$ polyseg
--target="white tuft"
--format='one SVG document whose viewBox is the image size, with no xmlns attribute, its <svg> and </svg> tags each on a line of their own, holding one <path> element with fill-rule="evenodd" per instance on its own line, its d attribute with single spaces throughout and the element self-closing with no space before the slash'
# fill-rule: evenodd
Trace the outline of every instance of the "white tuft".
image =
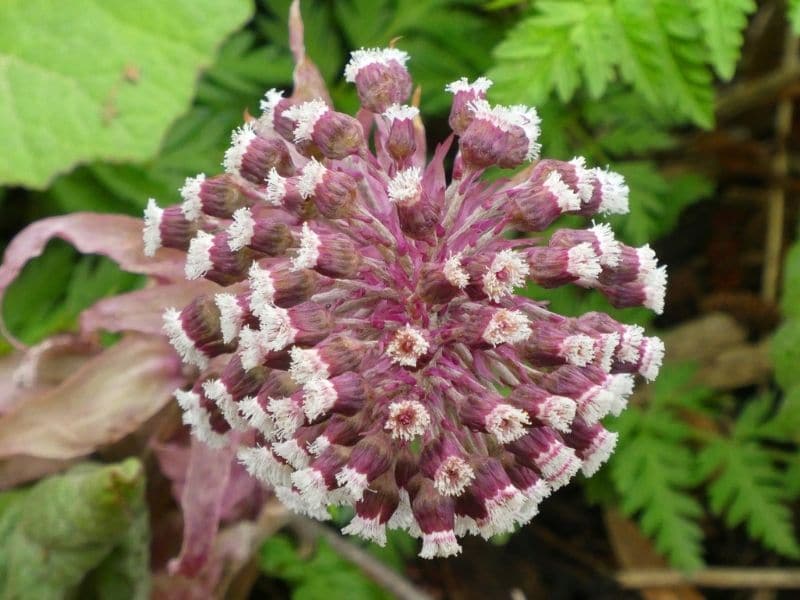
<svg viewBox="0 0 800 600">
<path fill-rule="evenodd" d="M 227 230 L 228 236 L 228 245 L 231 250 L 235 252 L 240 250 L 251 243 L 254 233 L 255 222 L 250 209 L 245 206 L 236 210 L 233 215 L 233 221 L 229 226 Z"/>
<path fill-rule="evenodd" d="M 505 343 L 512 344 L 523 342 L 531 335 L 530 320 L 523 312 L 515 310 L 503 309 L 498 309 L 492 316 L 482 334 L 482 339 L 486 342 L 494 346 Z"/>
<path fill-rule="evenodd" d="M 622 248 L 620 243 L 615 239 L 613 231 L 607 223 L 596 224 L 589 230 L 594 234 L 598 244 L 600 253 L 599 258 L 601 265 L 607 267 L 615 267 L 619 265 L 621 258 L 621 254 Z"/>
<path fill-rule="evenodd" d="M 211 255 L 211 251 L 214 243 L 214 236 L 208 232 L 202 231 L 198 231 L 195 237 L 191 240 L 187 255 L 185 267 L 185 276 L 190 280 L 198 279 L 204 276 L 213 266 Z"/>
<path fill-rule="evenodd" d="M 572 275 L 579 278 L 583 282 L 594 282 L 600 274 L 602 268 L 598 257 L 590 243 L 584 242 L 577 245 L 569 249 L 568 254 L 567 272 Z"/>
<path fill-rule="evenodd" d="M 295 143 L 299 143 L 310 140 L 316 125 L 320 118 L 330 110 L 327 104 L 323 101 L 319 99 L 309 101 L 294 105 L 289 108 L 282 113 L 283 116 L 295 122 L 295 127 L 293 133 Z"/>
<path fill-rule="evenodd" d="M 616 349 L 620 341 L 620 334 L 615 332 L 604 334 L 599 335 L 596 341 L 596 356 L 598 365 L 607 373 L 610 372 Z"/>
<path fill-rule="evenodd" d="M 265 198 L 268 203 L 275 206 L 281 206 L 286 195 L 286 179 L 280 175 L 274 167 L 272 167 L 266 179 L 267 187 Z"/>
<path fill-rule="evenodd" d="M 503 297 L 512 294 L 515 288 L 523 286 L 531 268 L 521 255 L 509 249 L 497 253 L 482 279 L 484 291 L 492 301 L 497 302 Z"/>
<path fill-rule="evenodd" d="M 620 174 L 599 168 L 594 168 L 593 172 L 601 187 L 601 191 L 602 199 L 598 211 L 604 214 L 625 214 L 629 212 L 629 188 L 625 182 L 624 177 Z"/>
<path fill-rule="evenodd" d="M 556 441 L 546 452 L 536 457 L 535 461 L 541 473 L 546 480 L 550 489 L 554 491 L 567 484 L 580 468 L 581 464 L 580 460 L 576 455 L 574 450 L 560 442 Z"/>
<path fill-rule="evenodd" d="M 573 166 L 577 180 L 577 186 L 580 203 L 585 204 L 590 203 L 594 194 L 594 182 L 597 180 L 594 169 L 586 169 L 585 158 L 581 157 L 574 157 L 569 163 Z"/>
<path fill-rule="evenodd" d="M 321 240 L 318 234 L 309 227 L 308 222 L 304 222 L 303 224 L 299 248 L 296 255 L 291 260 L 292 270 L 295 271 L 312 268 L 316 266 L 320 253 Z"/>
<path fill-rule="evenodd" d="M 196 176 L 186 178 L 183 186 L 180 190 L 180 194 L 183 200 L 181 207 L 182 212 L 188 221 L 194 221 L 200 218 L 202 210 L 202 203 L 200 197 L 201 190 L 206 178 L 205 174 L 201 173 Z"/>
<path fill-rule="evenodd" d="M 320 503 L 311 503 L 299 493 L 290 487 L 276 487 L 274 491 L 276 496 L 280 502 L 290 510 L 296 513 L 307 516 L 316 520 L 323 521 L 330 520 L 330 516 L 325 505 Z"/>
<path fill-rule="evenodd" d="M 387 188 L 388 197 L 391 202 L 407 206 L 414 206 L 420 199 L 422 176 L 420 167 L 412 167 L 399 171 L 389 182 Z"/>
<path fill-rule="evenodd" d="M 270 414 L 275 426 L 275 434 L 280 439 L 286 439 L 293 435 L 298 428 L 302 425 L 304 420 L 301 408 L 295 403 L 291 397 L 285 397 L 281 398 L 269 398 L 266 411 Z"/>
<path fill-rule="evenodd" d="M 260 328 L 262 337 L 265 342 L 268 349 L 274 351 L 280 351 L 290 344 L 293 343 L 298 332 L 292 325 L 290 314 L 286 309 L 266 304 L 258 315 L 261 326 Z"/>
<path fill-rule="evenodd" d="M 312 421 L 318 417 L 327 413 L 334 405 L 338 397 L 335 386 L 328 379 L 315 379 L 306 383 L 303 390 L 304 394 L 303 408 L 307 418 Z"/>
<path fill-rule="evenodd" d="M 521 512 L 526 498 L 514 485 L 509 485 L 494 494 L 486 503 L 487 517 L 478 523 L 480 535 L 486 539 L 496 535 L 512 531 L 516 522 L 522 518 Z"/>
<path fill-rule="evenodd" d="M 238 336 L 243 324 L 244 316 L 244 312 L 235 295 L 226 293 L 215 294 L 215 303 L 220 313 L 220 326 L 223 339 L 223 342 L 227 344 L 233 341 Z"/>
<path fill-rule="evenodd" d="M 574 400 L 564 396 L 552 395 L 547 397 L 537 410 L 537 418 L 548 424 L 554 429 L 561 432 L 568 432 L 575 417 L 577 406 Z"/>
<path fill-rule="evenodd" d="M 302 169 L 297 185 L 297 189 L 302 198 L 306 199 L 314 195 L 316 188 L 323 179 L 328 169 L 313 157 Z"/>
<path fill-rule="evenodd" d="M 454 95 L 460 93 L 471 92 L 477 95 L 485 94 L 493 84 L 491 80 L 485 77 L 479 77 L 474 82 L 470 83 L 466 77 L 463 77 L 458 80 L 451 82 L 445 86 L 445 91 Z"/>
<path fill-rule="evenodd" d="M 175 390 L 175 397 L 183 411 L 182 422 L 189 427 L 195 437 L 213 448 L 221 448 L 228 444 L 228 439 L 227 435 L 218 433 L 211 427 L 209 414 L 200 404 L 200 395 L 192 391 Z"/>
<path fill-rule="evenodd" d="M 403 105 L 395 103 L 389 106 L 382 114 L 382 116 L 391 122 L 396 120 L 400 121 L 405 120 L 411 120 L 419 115 L 419 108 L 409 105 Z"/>
<path fill-rule="evenodd" d="M 274 112 L 277 105 L 283 98 L 283 92 L 272 88 L 265 93 L 264 97 L 260 102 L 260 110 L 263 112 L 259 119 L 259 126 L 264 128 L 265 131 L 270 131 L 274 130 Z"/>
<path fill-rule="evenodd" d="M 520 510 L 520 524 L 524 525 L 537 515 L 539 511 L 538 507 L 542 501 L 550 494 L 550 488 L 543 479 L 539 479 L 532 485 L 521 491 L 525 499 L 522 507 Z"/>
<path fill-rule="evenodd" d="M 651 309 L 657 314 L 663 314 L 667 280 L 666 266 L 662 266 L 650 272 L 644 283 L 644 293 L 645 297 L 644 306 Z"/>
<path fill-rule="evenodd" d="M 252 122 L 248 122 L 233 131 L 231 138 L 231 146 L 226 150 L 222 164 L 226 172 L 232 174 L 239 174 L 242 164 L 243 157 L 247 151 L 249 145 L 256 136 Z"/>
<path fill-rule="evenodd" d="M 203 390 L 207 398 L 215 402 L 215 403 L 222 413 L 225 419 L 231 428 L 241 431 L 247 430 L 248 424 L 247 420 L 241 417 L 238 410 L 238 406 L 222 381 L 218 379 L 210 379 L 203 383 Z"/>
<path fill-rule="evenodd" d="M 387 523 L 388 529 L 399 529 L 407 531 L 413 537 L 421 537 L 421 532 L 412 511 L 409 495 L 407 489 L 399 488 L 399 503 L 397 507 Z"/>
<path fill-rule="evenodd" d="M 269 350 L 260 331 L 246 326 L 240 329 L 238 347 L 238 352 L 243 368 L 247 370 L 254 368 L 261 365 Z"/>
<path fill-rule="evenodd" d="M 555 201 L 562 213 L 572 211 L 580 210 L 581 199 L 563 180 L 562 176 L 556 169 L 549 173 L 544 182 L 543 187 L 557 200 Z"/>
<path fill-rule="evenodd" d="M 263 311 L 264 307 L 273 304 L 275 293 L 275 287 L 272 274 L 268 269 L 264 269 L 254 262 L 251 266 L 248 273 L 249 285 L 251 293 L 249 302 L 251 310 L 257 315 Z"/>
<path fill-rule="evenodd" d="M 646 281 L 648 277 L 650 277 L 652 272 L 656 270 L 657 266 L 657 258 L 653 249 L 647 243 L 643 246 L 636 248 L 637 264 L 637 280 L 642 282 Z"/>
<path fill-rule="evenodd" d="M 431 421 L 429 413 L 425 406 L 420 402 L 412 400 L 394 401 L 388 407 L 388 417 L 385 425 L 385 429 L 390 431 L 392 438 L 407 441 L 411 440 L 417 436 L 423 434 L 428 428 Z"/>
<path fill-rule="evenodd" d="M 425 533 L 422 535 L 423 543 L 419 556 L 423 558 L 430 559 L 436 557 L 447 557 L 457 555 L 461 553 L 461 547 L 458 542 L 454 531 L 450 530 L 446 531 L 439 531 L 431 533 Z"/>
<path fill-rule="evenodd" d="M 619 416 L 626 407 L 630 396 L 633 392 L 634 388 L 634 379 L 633 375 L 626 373 L 610 375 L 605 385 L 607 389 L 615 396 L 609 408 L 609 414 L 615 416 Z"/>
<path fill-rule="evenodd" d="M 281 463 L 275 459 L 268 447 L 243 447 L 238 450 L 237 455 L 238 460 L 253 477 L 266 484 L 277 488 L 291 485 L 291 470 L 289 466 Z"/>
<path fill-rule="evenodd" d="M 460 252 L 449 257 L 445 262 L 443 268 L 443 273 L 448 282 L 459 289 L 465 288 L 469 283 L 469 276 L 468 274 L 461 265 L 462 253 Z"/>
<path fill-rule="evenodd" d="M 336 474 L 336 480 L 338 484 L 344 488 L 354 501 L 359 502 L 363 496 L 368 486 L 369 482 L 366 474 L 360 472 L 354 468 L 346 466 Z"/>
<path fill-rule="evenodd" d="M 180 356 L 184 363 L 194 365 L 203 370 L 208 365 L 208 358 L 201 350 L 197 348 L 194 342 L 187 334 L 184 330 L 180 312 L 173 308 L 167 308 L 163 314 L 163 331 L 168 337 L 172 345 Z"/>
<path fill-rule="evenodd" d="M 593 425 L 609 413 L 617 397 L 613 393 L 601 386 L 593 385 L 587 390 L 576 400 L 578 407 L 578 413 L 585 422 L 589 425 Z"/>
<path fill-rule="evenodd" d="M 434 486 L 439 493 L 445 496 L 460 496 L 474 478 L 474 471 L 470 465 L 464 460 L 457 456 L 448 456 L 439 466 L 436 471 L 434 477 Z"/>
<path fill-rule="evenodd" d="M 505 106 L 501 105 L 492 106 L 485 99 L 476 99 L 470 103 L 470 107 L 473 111 L 476 119 L 487 121 L 502 131 L 508 132 L 514 127 L 521 127 L 528 141 L 527 160 L 533 160 L 538 157 L 541 146 L 538 142 L 540 131 L 540 119 L 535 108 L 522 105 Z"/>
<path fill-rule="evenodd" d="M 318 437 L 314 440 L 308 444 L 308 449 L 310 453 L 315 456 L 321 455 L 331 444 L 330 440 L 326 436 L 324 433 Z"/>
<path fill-rule="evenodd" d="M 425 355 L 429 349 L 429 343 L 421 331 L 412 327 L 409 323 L 402 328 L 397 330 L 386 349 L 386 353 L 393 362 L 402 366 L 415 367 L 419 358 Z"/>
<path fill-rule="evenodd" d="M 616 446 L 618 438 L 618 434 L 614 432 L 610 432 L 606 430 L 601 430 L 592 440 L 590 447 L 584 453 L 583 462 L 581 470 L 586 477 L 590 477 L 595 474 L 598 470 L 608 459 L 613 452 Z"/>
<path fill-rule="evenodd" d="M 330 376 L 327 365 L 315 348 L 305 349 L 295 346 L 291 350 L 291 363 L 289 372 L 293 380 L 299 385 L 304 385 L 315 379 L 328 379 Z"/>
<path fill-rule="evenodd" d="M 500 403 L 494 407 L 490 413 L 485 417 L 485 424 L 487 431 L 491 434 L 502 444 L 506 444 L 514 441 L 526 434 L 525 426 L 530 424 L 530 420 L 527 413 L 517 408 L 505 403 Z"/>
<path fill-rule="evenodd" d="M 161 246 L 162 242 L 161 233 L 160 229 L 164 211 L 159 207 L 154 199 L 150 197 L 144 212 L 143 240 L 145 256 L 152 257 Z"/>
<path fill-rule="evenodd" d="M 620 342 L 620 348 L 617 353 L 617 357 L 621 363 L 637 363 L 641 354 L 639 349 L 644 338 L 644 329 L 638 325 L 623 325 L 623 331 Z"/>
<path fill-rule="evenodd" d="M 363 48 L 351 52 L 351 58 L 345 68 L 344 74 L 346 82 L 355 83 L 357 76 L 361 69 L 373 64 L 378 64 L 385 65 L 391 62 L 395 62 L 404 67 L 410 56 L 405 52 L 395 48 L 374 48 L 368 49 Z"/>
<path fill-rule="evenodd" d="M 248 422 L 250 426 L 258 431 L 268 439 L 274 438 L 274 426 L 270 417 L 262 407 L 256 398 L 252 397 L 248 397 L 241 400 L 239 404 L 239 409 L 241 414 Z"/>
<path fill-rule="evenodd" d="M 560 346 L 560 354 L 568 363 L 582 367 L 590 363 L 595 358 L 595 340 L 590 336 L 582 334 L 578 334 L 565 337 Z"/>
<path fill-rule="evenodd" d="M 343 534 L 360 536 L 362 538 L 375 543 L 382 547 L 386 545 L 386 525 L 380 522 L 380 516 L 370 518 L 366 518 L 356 514 L 348 525 L 341 530 Z"/>
<path fill-rule="evenodd" d="M 665 347 L 663 341 L 657 337 L 647 337 L 644 341 L 639 369 L 639 373 L 648 381 L 652 381 L 656 378 L 661 367 L 665 351 Z"/>
<path fill-rule="evenodd" d="M 299 445 L 295 439 L 290 439 L 282 442 L 275 443 L 272 447 L 275 454 L 286 460 L 290 465 L 296 469 L 301 469 L 309 466 L 310 455 Z"/>
<path fill-rule="evenodd" d="M 323 474 L 311 467 L 294 472 L 291 476 L 291 480 L 294 485 L 299 491 L 304 500 L 313 505 L 325 505 L 328 495 L 328 490 Z"/>
</svg>

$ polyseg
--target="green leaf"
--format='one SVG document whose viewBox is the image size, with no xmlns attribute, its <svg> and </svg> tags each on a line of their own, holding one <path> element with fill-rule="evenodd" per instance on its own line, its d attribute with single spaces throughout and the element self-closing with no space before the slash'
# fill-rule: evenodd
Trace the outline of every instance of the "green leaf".
<svg viewBox="0 0 800 600">
<path fill-rule="evenodd" d="M 800 0 L 788 0 L 788 8 L 787 6 L 788 14 L 788 18 L 793 31 L 797 34 L 800 34 Z"/>
<path fill-rule="evenodd" d="M 706 42 L 710 52 L 711 61 L 718 75 L 724 80 L 732 79 L 743 41 L 743 32 L 747 24 L 747 16 L 757 8 L 754 0 L 693 0 L 700 22 L 706 37 Z"/>
<path fill-rule="evenodd" d="M 800 319 L 789 319 L 780 326 L 775 333 L 771 345 L 771 354 L 774 366 L 776 380 L 781 387 L 786 390 L 800 384 L 800 370 L 798 366 L 800 362 Z"/>
<path fill-rule="evenodd" d="M 0 136 L 9 152 L 0 165 L 0 183 L 44 188 L 54 175 L 71 169 L 75 164 L 94 160 L 141 161 L 156 154 L 166 129 L 190 104 L 198 71 L 209 65 L 214 52 L 224 37 L 247 20 L 252 7 L 247 0 L 143 0 L 139 2 L 99 2 L 92 0 L 8 0 L 0 5 Z"/>
<path fill-rule="evenodd" d="M 790 318 L 796 318 L 800 317 L 800 242 L 795 242 L 786 254 L 784 265 L 783 284 L 783 288 L 780 306 L 785 317 Z"/>
<path fill-rule="evenodd" d="M 794 558 L 800 557 L 800 546 L 794 534 L 791 511 L 786 502 L 787 498 L 781 473 L 773 463 L 768 452 L 756 442 L 748 442 L 735 436 L 730 438 L 722 438 L 710 444 L 700 453 L 698 461 L 705 476 L 713 475 L 713 480 L 707 485 L 711 510 L 716 514 L 724 517 L 728 528 L 745 524 L 749 535 L 760 541 L 767 547 L 783 555 Z"/>
<path fill-rule="evenodd" d="M 71 594 L 77 597 L 93 597 L 111 600 L 118 598 L 145 599 L 149 593 L 147 514 L 144 499 L 144 470 L 137 459 L 129 459 L 116 465 L 103 466 L 90 464 L 78 465 L 65 474 L 46 478 L 29 489 L 0 493 L 0 596 L 10 599 L 60 599 Z"/>
</svg>

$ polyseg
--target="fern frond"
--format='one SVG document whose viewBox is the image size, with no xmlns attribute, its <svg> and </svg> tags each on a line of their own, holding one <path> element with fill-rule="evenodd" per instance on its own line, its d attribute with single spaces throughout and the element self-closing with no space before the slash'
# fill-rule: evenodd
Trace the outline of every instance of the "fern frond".
<svg viewBox="0 0 800 600">
<path fill-rule="evenodd" d="M 732 79 L 740 53 L 743 42 L 743 32 L 747 24 L 747 16 L 757 8 L 754 0 L 692 0 L 701 26 L 705 34 L 706 44 L 709 50 L 711 63 L 719 76 L 724 80 Z"/>
</svg>

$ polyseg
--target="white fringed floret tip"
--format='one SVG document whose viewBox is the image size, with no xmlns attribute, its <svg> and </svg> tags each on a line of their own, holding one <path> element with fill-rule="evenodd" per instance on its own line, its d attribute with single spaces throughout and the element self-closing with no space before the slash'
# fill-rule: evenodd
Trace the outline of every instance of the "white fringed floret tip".
<svg viewBox="0 0 800 600">
<path fill-rule="evenodd" d="M 586 162 L 584 157 L 575 157 L 568 162 L 574 168 L 577 179 L 577 184 L 579 203 L 589 203 L 594 195 L 594 184 L 597 179 L 594 169 L 590 169 L 586 167 Z M 572 210 L 578 210 L 579 206 Z"/>
<path fill-rule="evenodd" d="M 648 337 L 641 358 L 641 365 L 639 371 L 642 376 L 649 381 L 653 381 L 656 377 L 661 367 L 665 351 L 665 347 L 663 341 L 657 337 Z"/>
<path fill-rule="evenodd" d="M 544 182 L 544 187 L 551 195 L 555 197 L 558 206 L 562 213 L 565 212 L 580 210 L 581 199 L 563 180 L 561 175 L 558 171 L 554 170 L 549 173 Z"/>
<path fill-rule="evenodd" d="M 530 420 L 527 413 L 517 408 L 505 403 L 499 403 L 486 417 L 486 429 L 491 434 L 502 444 L 510 443 L 525 435 L 526 431 L 525 426 L 530 425 Z"/>
<path fill-rule="evenodd" d="M 438 492 L 445 496 L 460 496 L 475 477 L 474 471 L 470 465 L 463 459 L 457 456 L 448 456 L 437 469 L 434 478 L 434 486 Z"/>
<path fill-rule="evenodd" d="M 283 91 L 281 91 L 271 88 L 265 94 L 259 105 L 262 114 L 259 120 L 259 126 L 264 128 L 267 131 L 273 131 L 273 126 L 274 112 L 277 105 L 283 98 Z"/>
<path fill-rule="evenodd" d="M 343 534 L 359 536 L 382 547 L 386 545 L 386 525 L 381 523 L 379 517 L 367 518 L 362 517 L 356 514 L 348 525 L 341 529 Z"/>
<path fill-rule="evenodd" d="M 461 547 L 458 542 L 454 531 L 439 531 L 431 533 L 425 533 L 422 535 L 423 543 L 419 556 L 423 558 L 446 557 L 457 555 L 461 553 Z"/>
<path fill-rule="evenodd" d="M 407 169 L 400 171 L 389 181 L 387 188 L 387 193 L 390 201 L 394 203 L 413 205 L 420 197 L 422 176 L 421 171 L 418 167 L 412 167 Z"/>
<path fill-rule="evenodd" d="M 595 341 L 592 337 L 582 334 L 576 334 L 565 337 L 561 345 L 561 354 L 568 363 L 578 366 L 585 366 L 594 360 L 595 356 Z"/>
<path fill-rule="evenodd" d="M 429 343 L 421 332 L 407 323 L 403 328 L 398 329 L 386 349 L 387 356 L 396 364 L 404 366 L 415 367 L 419 358 L 427 353 L 429 347 Z"/>
<path fill-rule="evenodd" d="M 202 186 L 206 179 L 205 174 L 201 173 L 196 176 L 186 178 L 184 184 L 180 190 L 180 194 L 183 200 L 181 207 L 182 212 L 188 221 L 197 221 L 200 217 L 202 213 L 202 203 L 200 197 L 200 193 Z"/>
<path fill-rule="evenodd" d="M 231 145 L 225 153 L 222 165 L 226 172 L 231 174 L 238 175 L 242 165 L 242 161 L 250 143 L 252 142 L 256 135 L 252 122 L 248 122 L 233 131 L 231 139 Z"/>
<path fill-rule="evenodd" d="M 240 416 L 237 404 L 220 379 L 210 379 L 203 383 L 203 390 L 207 398 L 215 402 L 230 426 L 234 429 L 241 431 L 247 430 L 248 421 Z"/>
<path fill-rule="evenodd" d="M 482 339 L 487 343 L 493 346 L 497 346 L 504 343 L 511 344 L 521 343 L 530 337 L 531 333 L 530 320 L 522 311 L 505 309 L 498 309 L 492 316 L 482 334 Z"/>
<path fill-rule="evenodd" d="M 404 67 L 410 56 L 404 51 L 394 48 L 374 48 L 368 49 L 362 48 L 352 52 L 350 60 L 345 68 L 344 75 L 347 82 L 354 83 L 360 70 L 372 64 L 387 64 L 390 62 L 395 62 Z"/>
<path fill-rule="evenodd" d="M 575 417 L 577 408 L 575 401 L 568 397 L 557 395 L 550 395 L 544 402 L 537 417 L 557 431 L 562 432 L 569 432 Z"/>
<path fill-rule="evenodd" d="M 313 158 L 304 166 L 297 184 L 297 190 L 304 199 L 313 196 L 318 185 L 322 180 L 327 172 L 327 168 L 315 159 Z"/>
<path fill-rule="evenodd" d="M 184 363 L 190 364 L 196 366 L 201 369 L 205 369 L 208 364 L 208 357 L 199 350 L 184 330 L 180 312 L 174 308 L 167 308 L 163 314 L 163 330 L 169 339 L 171 343 Z"/>
<path fill-rule="evenodd" d="M 200 396 L 194 391 L 175 390 L 175 397 L 183 411 L 182 422 L 190 428 L 193 435 L 212 448 L 221 448 L 228 444 L 228 436 L 216 432 L 211 428 L 209 414 L 200 406 Z"/>
<path fill-rule="evenodd" d="M 203 277 L 212 269 L 213 265 L 211 257 L 211 250 L 213 246 L 214 236 L 208 232 L 202 231 L 198 231 L 195 237 L 191 240 L 186 260 L 185 269 L 185 275 L 187 279 L 192 280 L 198 279 Z"/>
<path fill-rule="evenodd" d="M 603 431 L 594 438 L 591 446 L 587 451 L 581 467 L 581 471 L 584 476 L 589 477 L 593 476 L 612 454 L 617 443 L 618 437 L 617 432 Z"/>
<path fill-rule="evenodd" d="M 319 258 L 321 240 L 318 234 L 309 227 L 307 221 L 303 224 L 300 242 L 300 246 L 296 254 L 291 261 L 293 271 L 312 268 L 316 265 Z"/>
<path fill-rule="evenodd" d="M 243 324 L 244 312 L 237 299 L 233 294 L 223 293 L 215 294 L 215 303 L 220 313 L 220 326 L 224 344 L 230 343 L 235 340 L 238 336 Z"/>
<path fill-rule="evenodd" d="M 253 397 L 249 397 L 242 400 L 239 404 L 239 411 L 243 418 L 245 418 L 253 428 L 266 437 L 272 439 L 274 432 L 274 426 L 271 418 L 268 414 L 261 406 L 257 399 Z"/>
<path fill-rule="evenodd" d="M 328 379 L 314 379 L 304 384 L 304 411 L 308 420 L 313 420 L 322 415 L 326 414 L 335 403 L 338 395 L 334 386 Z"/>
<path fill-rule="evenodd" d="M 460 252 L 447 258 L 443 267 L 443 273 L 448 282 L 455 287 L 459 289 L 464 289 L 469 283 L 469 276 L 461 264 L 462 257 L 462 253 Z"/>
<path fill-rule="evenodd" d="M 537 142 L 540 135 L 540 119 L 535 108 L 522 105 L 505 106 L 501 105 L 491 105 L 485 99 L 477 99 L 469 103 L 476 119 L 488 121 L 502 131 L 508 131 L 514 126 L 519 127 L 523 130 L 528 141 L 527 160 L 534 160 L 538 158 L 541 145 Z"/>
<path fill-rule="evenodd" d="M 269 204 L 276 206 L 280 206 L 286 195 L 286 179 L 280 175 L 274 167 L 270 171 L 266 179 L 267 185 L 267 189 L 265 195 L 265 201 Z"/>
<path fill-rule="evenodd" d="M 655 314 L 663 314 L 666 289 L 667 277 L 666 267 L 662 266 L 655 269 L 649 273 L 644 282 L 645 301 L 644 306 L 651 309 Z"/>
<path fill-rule="evenodd" d="M 261 364 L 268 353 L 268 349 L 266 341 L 259 330 L 255 330 L 247 326 L 241 328 L 239 335 L 238 352 L 243 368 L 247 370 L 253 369 Z"/>
<path fill-rule="evenodd" d="M 288 310 L 280 307 L 266 305 L 258 315 L 261 325 L 261 334 L 265 340 L 268 340 L 268 348 L 273 351 L 280 351 L 293 342 L 297 334 L 297 330 L 292 325 L 290 316 Z"/>
<path fill-rule="evenodd" d="M 289 372 L 293 380 L 299 385 L 304 385 L 314 379 L 318 378 L 329 379 L 329 374 L 328 368 L 316 349 L 304 349 L 294 345 L 290 351 L 291 361 Z"/>
<path fill-rule="evenodd" d="M 602 201 L 598 210 L 604 214 L 625 214 L 629 212 L 629 201 L 628 203 L 629 189 L 624 178 L 621 174 L 598 168 L 594 168 L 594 173 L 601 186 Z"/>
<path fill-rule="evenodd" d="M 162 241 L 160 229 L 164 211 L 159 207 L 154 199 L 150 198 L 145 209 L 144 214 L 143 240 L 145 256 L 152 257 L 161 246 Z"/>
<path fill-rule="evenodd" d="M 263 268 L 254 262 L 251 266 L 248 273 L 248 279 L 251 291 L 250 300 L 250 307 L 254 314 L 258 315 L 263 311 L 265 307 L 272 304 L 275 296 L 275 285 L 272 273 L 269 269 Z"/>
<path fill-rule="evenodd" d="M 295 127 L 293 133 L 295 143 L 300 143 L 306 141 L 310 141 L 315 127 L 320 118 L 330 110 L 329 106 L 323 101 L 319 99 L 316 99 L 295 105 L 284 111 L 283 116 L 295 122 Z"/>
<path fill-rule="evenodd" d="M 389 106 L 382 114 L 383 117 L 390 121 L 412 120 L 419 115 L 419 110 L 417 107 L 409 105 L 403 105 L 395 103 Z"/>
<path fill-rule="evenodd" d="M 405 400 L 391 403 L 388 410 L 388 416 L 385 427 L 391 434 L 392 438 L 407 441 L 409 441 L 420 435 L 424 434 L 430 424 L 430 416 L 428 411 L 422 403 L 414 400 Z"/>
<path fill-rule="evenodd" d="M 620 262 L 622 248 L 620 242 L 616 241 L 612 228 L 606 223 L 594 224 L 590 230 L 595 234 L 600 250 L 599 260 L 601 265 L 612 268 L 618 266 Z"/>
<path fill-rule="evenodd" d="M 568 259 L 567 272 L 583 281 L 590 282 L 596 281 L 602 270 L 599 259 L 590 243 L 585 242 L 576 245 L 568 250 Z"/>
<path fill-rule="evenodd" d="M 233 220 L 228 229 L 228 244 L 230 249 L 235 252 L 240 250 L 251 243 L 254 233 L 255 222 L 252 216 L 251 210 L 247 207 L 243 207 L 236 210 L 233 215 Z"/>
<path fill-rule="evenodd" d="M 455 95 L 456 93 L 464 92 L 485 93 L 494 84 L 491 80 L 485 77 L 479 77 L 473 82 L 471 84 L 465 76 L 455 81 L 448 83 L 445 87 L 445 91 Z"/>
<path fill-rule="evenodd" d="M 505 249 L 496 255 L 483 277 L 482 281 L 484 291 L 492 301 L 497 302 L 503 297 L 512 294 L 515 288 L 524 286 L 530 270 L 529 266 L 522 256 L 511 249 Z M 499 272 L 503 274 L 503 278 L 498 277 Z"/>
</svg>

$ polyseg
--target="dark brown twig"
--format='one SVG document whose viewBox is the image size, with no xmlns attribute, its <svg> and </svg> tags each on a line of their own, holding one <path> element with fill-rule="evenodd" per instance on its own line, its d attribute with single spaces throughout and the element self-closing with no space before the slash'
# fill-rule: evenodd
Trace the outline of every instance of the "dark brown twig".
<svg viewBox="0 0 800 600">
<path fill-rule="evenodd" d="M 703 587 L 726 589 L 800 589 L 800 569 L 713 567 L 689 573 L 668 569 L 632 569 L 619 572 L 616 576 L 616 580 L 622 587 L 636 589 L 658 587 L 670 587 L 688 584 Z"/>
</svg>

